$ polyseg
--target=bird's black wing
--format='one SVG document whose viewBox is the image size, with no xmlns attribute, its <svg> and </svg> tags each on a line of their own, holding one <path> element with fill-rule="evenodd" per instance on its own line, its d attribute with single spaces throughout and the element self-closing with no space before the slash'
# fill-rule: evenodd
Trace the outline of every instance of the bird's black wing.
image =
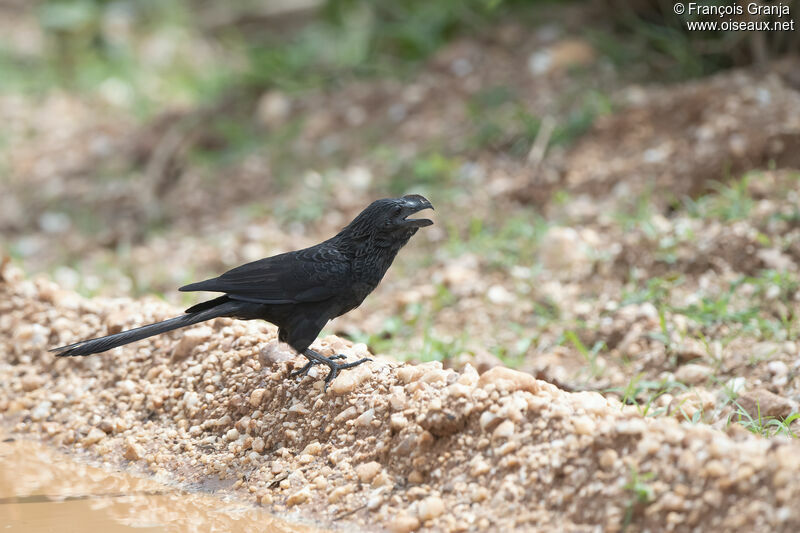
<svg viewBox="0 0 800 533">
<path fill-rule="evenodd" d="M 314 247 L 278 255 L 242 265 L 227 272 L 216 278 L 190 284 L 180 288 L 179 291 L 206 291 L 226 293 L 232 299 L 257 303 L 276 304 L 315 302 L 324 300 L 337 295 L 351 283 L 351 270 L 350 263 L 342 253 L 331 247 L 318 245 Z"/>
</svg>

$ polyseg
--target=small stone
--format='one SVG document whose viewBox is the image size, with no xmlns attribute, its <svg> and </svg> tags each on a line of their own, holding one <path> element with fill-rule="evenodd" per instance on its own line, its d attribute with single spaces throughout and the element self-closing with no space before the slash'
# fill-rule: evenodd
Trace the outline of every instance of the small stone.
<svg viewBox="0 0 800 533">
<path fill-rule="evenodd" d="M 789 370 L 787 365 L 782 361 L 775 360 L 777 361 L 771 361 L 767 364 L 767 368 L 769 372 L 773 375 L 778 376 L 785 376 Z"/>
<path fill-rule="evenodd" d="M 517 443 L 512 440 L 505 443 L 496 448 L 495 452 L 498 457 L 502 457 L 507 455 L 511 453 L 517 449 Z"/>
<path fill-rule="evenodd" d="M 405 511 L 400 511 L 394 518 L 389 525 L 390 530 L 393 533 L 409 533 L 417 530 L 421 526 L 420 521 L 417 517 L 410 515 Z"/>
<path fill-rule="evenodd" d="M 249 402 L 251 407 L 255 408 L 259 407 L 262 403 L 265 395 L 266 394 L 266 390 L 262 388 L 258 388 L 253 390 L 250 396 Z"/>
<path fill-rule="evenodd" d="M 777 447 L 773 455 L 777 468 L 782 470 L 793 471 L 797 468 L 797 456 L 795 447 L 784 444 L 784 445 Z"/>
<path fill-rule="evenodd" d="M 405 410 L 407 403 L 407 399 L 405 391 L 403 387 L 399 386 L 394 386 L 396 387 L 392 387 L 392 391 L 389 397 L 389 401 L 390 405 L 394 410 L 398 411 Z"/>
<path fill-rule="evenodd" d="M 74 443 L 76 439 L 76 434 L 74 430 L 68 430 L 64 435 L 62 442 L 63 444 L 68 445 Z"/>
<path fill-rule="evenodd" d="M 372 372 L 367 362 L 339 374 L 330 385 L 330 390 L 336 395 L 344 395 L 352 392 L 360 385 L 372 377 Z"/>
<path fill-rule="evenodd" d="M 480 455 L 473 458 L 470 462 L 470 475 L 474 477 L 478 477 L 489 472 L 491 468 L 489 464 L 485 461 L 484 461 Z"/>
<path fill-rule="evenodd" d="M 277 127 L 284 123 L 291 111 L 291 102 L 287 96 L 282 92 L 275 90 L 266 91 L 259 99 L 256 109 L 256 116 L 258 120 L 263 126 L 272 127 Z"/>
<path fill-rule="evenodd" d="M 514 423 L 509 420 L 506 420 L 497 426 L 492 435 L 492 439 L 506 439 L 510 437 L 514 434 L 515 428 Z"/>
<path fill-rule="evenodd" d="M 107 334 L 112 335 L 120 332 L 124 329 L 130 314 L 130 313 L 119 308 L 118 310 L 110 312 L 106 317 L 105 321 L 107 328 Z"/>
<path fill-rule="evenodd" d="M 698 385 L 705 382 L 712 375 L 713 371 L 711 368 L 705 365 L 697 364 L 686 364 L 677 369 L 675 373 L 676 380 L 690 385 Z"/>
<path fill-rule="evenodd" d="M 418 470 L 414 470 L 409 474 L 408 479 L 407 477 L 409 483 L 414 484 L 420 484 L 424 482 L 424 478 L 423 474 L 419 471 Z"/>
<path fill-rule="evenodd" d="M 486 501 L 489 497 L 490 493 L 485 486 L 478 486 L 473 483 L 473 488 L 470 498 L 472 502 L 478 503 Z"/>
<path fill-rule="evenodd" d="M 577 416 L 573 421 L 573 426 L 577 434 L 582 435 L 593 435 L 595 431 L 595 423 L 590 417 L 586 416 Z"/>
<path fill-rule="evenodd" d="M 718 460 L 710 460 L 704 465 L 702 472 L 705 476 L 716 478 L 722 477 L 728 473 L 728 469 L 724 466 L 722 462 Z"/>
<path fill-rule="evenodd" d="M 447 388 L 448 393 L 449 397 L 455 399 L 464 398 L 468 398 L 472 392 L 472 388 L 466 385 L 459 383 L 454 383 Z"/>
<path fill-rule="evenodd" d="M 310 414 L 310 410 L 301 402 L 297 401 L 290 406 L 287 410 L 288 412 L 299 415 L 306 415 Z"/>
<path fill-rule="evenodd" d="M 617 423 L 614 428 L 618 434 L 627 435 L 635 435 L 643 433 L 646 431 L 646 423 L 641 419 L 630 419 L 628 420 L 622 420 Z"/>
<path fill-rule="evenodd" d="M 725 387 L 727 390 L 734 394 L 739 394 L 744 390 L 746 383 L 746 378 L 741 376 L 732 378 L 726 382 Z"/>
<path fill-rule="evenodd" d="M 535 394 L 540 390 L 536 380 L 532 375 L 514 370 L 505 367 L 497 366 L 489 370 L 480 376 L 478 382 L 478 386 L 483 388 L 490 384 L 495 384 L 499 389 L 504 388 L 510 391 L 521 390 Z"/>
<path fill-rule="evenodd" d="M 334 423 L 341 423 L 351 419 L 357 416 L 357 410 L 355 406 L 351 406 L 339 413 L 334 419 Z"/>
<path fill-rule="evenodd" d="M 695 472 L 698 467 L 697 455 L 693 453 L 687 449 L 681 452 L 676 463 L 681 469 L 687 472 Z"/>
<path fill-rule="evenodd" d="M 36 406 L 31 412 L 31 419 L 35 421 L 40 421 L 45 419 L 49 417 L 51 412 L 52 402 L 48 401 L 43 401 Z"/>
<path fill-rule="evenodd" d="M 26 392 L 30 392 L 38 389 L 44 384 L 45 380 L 41 376 L 28 374 L 24 376 L 21 380 L 22 389 Z"/>
<path fill-rule="evenodd" d="M 637 444 L 637 453 L 644 457 L 649 455 L 654 454 L 660 449 L 660 444 L 659 440 L 649 435 L 645 435 Z"/>
<path fill-rule="evenodd" d="M 406 365 L 398 368 L 397 373 L 398 379 L 404 383 L 408 384 L 419 379 L 422 373 L 418 367 L 410 365 Z"/>
<path fill-rule="evenodd" d="M 354 422 L 356 426 L 363 427 L 367 426 L 371 423 L 374 418 L 375 410 L 373 409 L 368 409 L 363 413 L 359 416 L 358 416 Z"/>
<path fill-rule="evenodd" d="M 141 459 L 144 455 L 144 449 L 139 445 L 127 438 L 126 443 L 126 448 L 124 454 L 125 459 L 132 461 L 137 461 Z"/>
<path fill-rule="evenodd" d="M 452 291 L 457 294 L 465 294 L 473 291 L 475 286 L 480 280 L 480 273 L 478 267 L 478 261 L 476 256 L 468 254 L 460 257 L 458 260 L 446 263 L 444 270 L 439 276 L 439 279 Z"/>
<path fill-rule="evenodd" d="M 739 396 L 736 401 L 748 413 L 755 419 L 759 417 L 787 417 L 793 412 L 793 404 L 788 400 L 765 389 L 754 389 Z"/>
<path fill-rule="evenodd" d="M 184 405 L 187 409 L 192 410 L 196 408 L 200 404 L 200 400 L 199 396 L 196 392 L 192 391 L 186 391 L 183 396 L 183 401 Z"/>
<path fill-rule="evenodd" d="M 490 411 L 484 411 L 481 415 L 479 419 L 479 424 L 482 430 L 487 431 L 491 431 L 495 428 L 504 420 L 500 417 Z"/>
<path fill-rule="evenodd" d="M 710 392 L 703 389 L 696 389 L 694 390 L 685 392 L 673 398 L 669 404 L 668 410 L 674 417 L 680 421 L 691 421 L 701 419 L 705 414 L 713 411 L 715 404 L 715 398 Z"/>
<path fill-rule="evenodd" d="M 84 446 L 88 446 L 99 442 L 107 436 L 103 431 L 98 428 L 92 428 L 84 439 L 81 441 Z"/>
<path fill-rule="evenodd" d="M 446 382 L 448 373 L 442 369 L 430 369 L 421 376 L 420 380 L 425 383 L 429 383 Z"/>
<path fill-rule="evenodd" d="M 313 441 L 306 446 L 300 454 L 307 454 L 315 456 L 319 454 L 322 449 L 322 445 L 317 441 Z"/>
<path fill-rule="evenodd" d="M 427 430 L 420 433 L 417 438 L 417 446 L 422 449 L 426 448 L 433 444 L 435 440 L 434 436 Z"/>
<path fill-rule="evenodd" d="M 226 439 L 229 441 L 234 441 L 238 440 L 239 436 L 239 431 L 234 428 L 231 429 L 226 432 Z"/>
<path fill-rule="evenodd" d="M 768 371 L 772 374 L 772 384 L 779 388 L 787 384 L 789 378 L 788 374 L 789 370 L 787 365 L 781 361 L 770 361 L 767 366 Z"/>
<path fill-rule="evenodd" d="M 675 347 L 675 354 L 680 364 L 691 362 L 690 361 L 703 359 L 705 355 L 705 348 L 699 340 L 693 339 L 685 339 Z"/>
<path fill-rule="evenodd" d="M 539 254 L 545 268 L 560 275 L 574 272 L 584 267 L 591 260 L 586 252 L 585 245 L 577 231 L 573 228 L 554 226 L 549 229 L 542 238 L 539 245 Z"/>
<path fill-rule="evenodd" d="M 479 373 L 474 366 L 469 363 L 466 363 L 457 381 L 458 384 L 464 385 L 470 387 L 474 387 L 478 383 L 479 377 Z"/>
<path fill-rule="evenodd" d="M 295 354 L 288 350 L 282 348 L 278 342 L 271 342 L 264 346 L 260 351 L 258 357 L 258 361 L 263 369 L 270 369 L 284 362 L 291 361 L 295 358 Z"/>
<path fill-rule="evenodd" d="M 380 507 L 384 500 L 382 496 L 378 494 L 370 497 L 367 501 L 366 506 L 368 510 L 373 511 Z"/>
<path fill-rule="evenodd" d="M 382 466 L 378 463 L 374 461 L 366 463 L 358 465 L 355 469 L 357 475 L 359 479 L 362 483 L 371 483 L 376 476 L 381 472 Z"/>
<path fill-rule="evenodd" d="M 405 428 L 407 426 L 408 422 L 407 418 L 401 413 L 393 413 L 390 418 L 390 426 L 393 431 L 398 432 Z"/>
<path fill-rule="evenodd" d="M 617 452 L 613 449 L 604 449 L 600 454 L 599 459 L 599 463 L 602 469 L 607 471 L 611 469 L 615 464 L 618 458 Z"/>
<path fill-rule="evenodd" d="M 299 490 L 288 497 L 286 503 L 287 506 L 292 506 L 304 503 L 310 500 L 312 496 L 311 491 L 309 487 L 305 487 Z"/>
<path fill-rule="evenodd" d="M 444 502 L 437 496 L 431 496 L 419 502 L 418 509 L 418 514 L 419 518 L 422 522 L 436 518 L 444 513 L 445 509 Z"/>
<path fill-rule="evenodd" d="M 461 431 L 465 426 L 467 421 L 465 416 L 446 410 L 429 410 L 419 422 L 422 427 L 434 435 L 440 437 L 445 437 Z"/>
<path fill-rule="evenodd" d="M 264 451 L 265 447 L 265 442 L 263 438 L 259 437 L 258 437 L 253 440 L 253 441 L 251 446 L 254 452 L 261 453 Z"/>
<path fill-rule="evenodd" d="M 328 500 L 330 503 L 334 503 L 354 491 L 355 487 L 353 484 L 347 484 L 337 487 L 331 491 L 328 495 Z"/>
<path fill-rule="evenodd" d="M 498 284 L 491 286 L 487 292 L 487 297 L 490 302 L 497 305 L 507 305 L 516 301 L 516 296 L 502 285 Z"/>
<path fill-rule="evenodd" d="M 384 470 L 375 477 L 371 483 L 373 487 L 392 486 L 394 485 L 394 481 L 391 475 L 387 474 Z"/>
<path fill-rule="evenodd" d="M 172 355 L 173 359 L 183 359 L 189 356 L 194 348 L 208 340 L 213 334 L 213 330 L 207 326 L 200 326 L 184 331 L 179 341 L 175 347 Z"/>
</svg>

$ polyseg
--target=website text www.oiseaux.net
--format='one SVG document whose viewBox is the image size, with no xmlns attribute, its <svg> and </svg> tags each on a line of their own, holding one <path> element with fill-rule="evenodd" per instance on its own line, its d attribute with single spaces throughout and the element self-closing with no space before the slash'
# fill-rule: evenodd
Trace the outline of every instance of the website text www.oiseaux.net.
<svg viewBox="0 0 800 533">
<path fill-rule="evenodd" d="M 751 2 L 747 4 L 723 5 L 709 5 L 693 2 L 679 3 L 674 3 L 674 11 L 677 15 L 717 17 L 721 20 L 689 20 L 685 21 L 686 28 L 691 31 L 795 31 L 795 21 L 791 17 L 789 5 L 780 3 L 763 4 L 755 2 Z M 746 16 L 757 17 L 773 17 L 778 20 L 748 20 Z"/>
</svg>

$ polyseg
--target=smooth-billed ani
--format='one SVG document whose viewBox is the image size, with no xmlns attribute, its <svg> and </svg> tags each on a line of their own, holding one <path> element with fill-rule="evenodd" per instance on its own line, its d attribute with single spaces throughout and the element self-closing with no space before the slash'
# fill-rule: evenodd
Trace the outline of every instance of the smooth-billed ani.
<svg viewBox="0 0 800 533">
<path fill-rule="evenodd" d="M 420 228 L 434 224 L 431 220 L 406 218 L 433 205 L 421 195 L 408 195 L 401 198 L 380 199 L 372 203 L 335 236 L 315 246 L 270 257 L 242 265 L 214 278 L 180 287 L 179 291 L 207 291 L 225 293 L 220 297 L 192 306 L 181 316 L 104 337 L 83 341 L 51 350 L 59 356 L 81 356 L 94 354 L 162 333 L 219 317 L 228 317 L 245 320 L 262 319 L 279 326 L 278 337 L 308 359 L 308 363 L 292 375 L 305 374 L 313 365 L 324 364 L 331 369 L 325 379 L 325 388 L 334 379 L 340 370 L 356 366 L 368 360 L 364 359 L 349 363 L 337 363 L 335 359 L 344 359 L 343 354 L 328 358 L 311 349 L 311 345 L 327 322 L 359 306 L 368 294 L 375 289 L 392 263 L 397 253 Z"/>
</svg>

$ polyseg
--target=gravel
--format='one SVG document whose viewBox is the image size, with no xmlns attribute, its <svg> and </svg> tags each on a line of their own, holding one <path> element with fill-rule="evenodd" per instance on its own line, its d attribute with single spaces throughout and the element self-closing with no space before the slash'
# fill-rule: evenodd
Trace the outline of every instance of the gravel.
<svg viewBox="0 0 800 533">
<path fill-rule="evenodd" d="M 189 330 L 154 338 L 95 357 L 58 360 L 45 351 L 47 347 L 106 332 L 120 306 L 132 310 L 130 325 L 162 319 L 178 312 L 162 302 L 82 298 L 43 279 L 29 280 L 13 267 L 5 267 L 0 284 L 0 333 L 4 341 L 0 366 L 0 413 L 7 430 L 40 438 L 68 452 L 87 455 L 111 467 L 150 473 L 157 479 L 189 488 L 211 489 L 265 506 L 279 514 L 301 515 L 343 528 L 455 531 L 496 530 L 621 531 L 627 521 L 638 530 L 796 531 L 800 526 L 800 510 L 794 503 L 800 494 L 800 445 L 783 438 L 761 439 L 732 424 L 727 432 L 666 418 L 644 419 L 631 408 L 593 392 L 570 393 L 520 372 L 498 366 L 480 375 L 468 364 L 459 373 L 433 362 L 413 366 L 382 358 L 341 374 L 325 394 L 320 378 L 289 379 L 288 374 L 301 361 L 277 343 L 274 326 L 221 319 Z M 351 360 L 365 355 L 365 348 L 331 336 L 317 341 L 315 348 L 331 355 L 333 345 Z M 265 347 L 286 354 L 262 364 Z M 173 353 L 199 340 L 178 359 Z"/>
</svg>

